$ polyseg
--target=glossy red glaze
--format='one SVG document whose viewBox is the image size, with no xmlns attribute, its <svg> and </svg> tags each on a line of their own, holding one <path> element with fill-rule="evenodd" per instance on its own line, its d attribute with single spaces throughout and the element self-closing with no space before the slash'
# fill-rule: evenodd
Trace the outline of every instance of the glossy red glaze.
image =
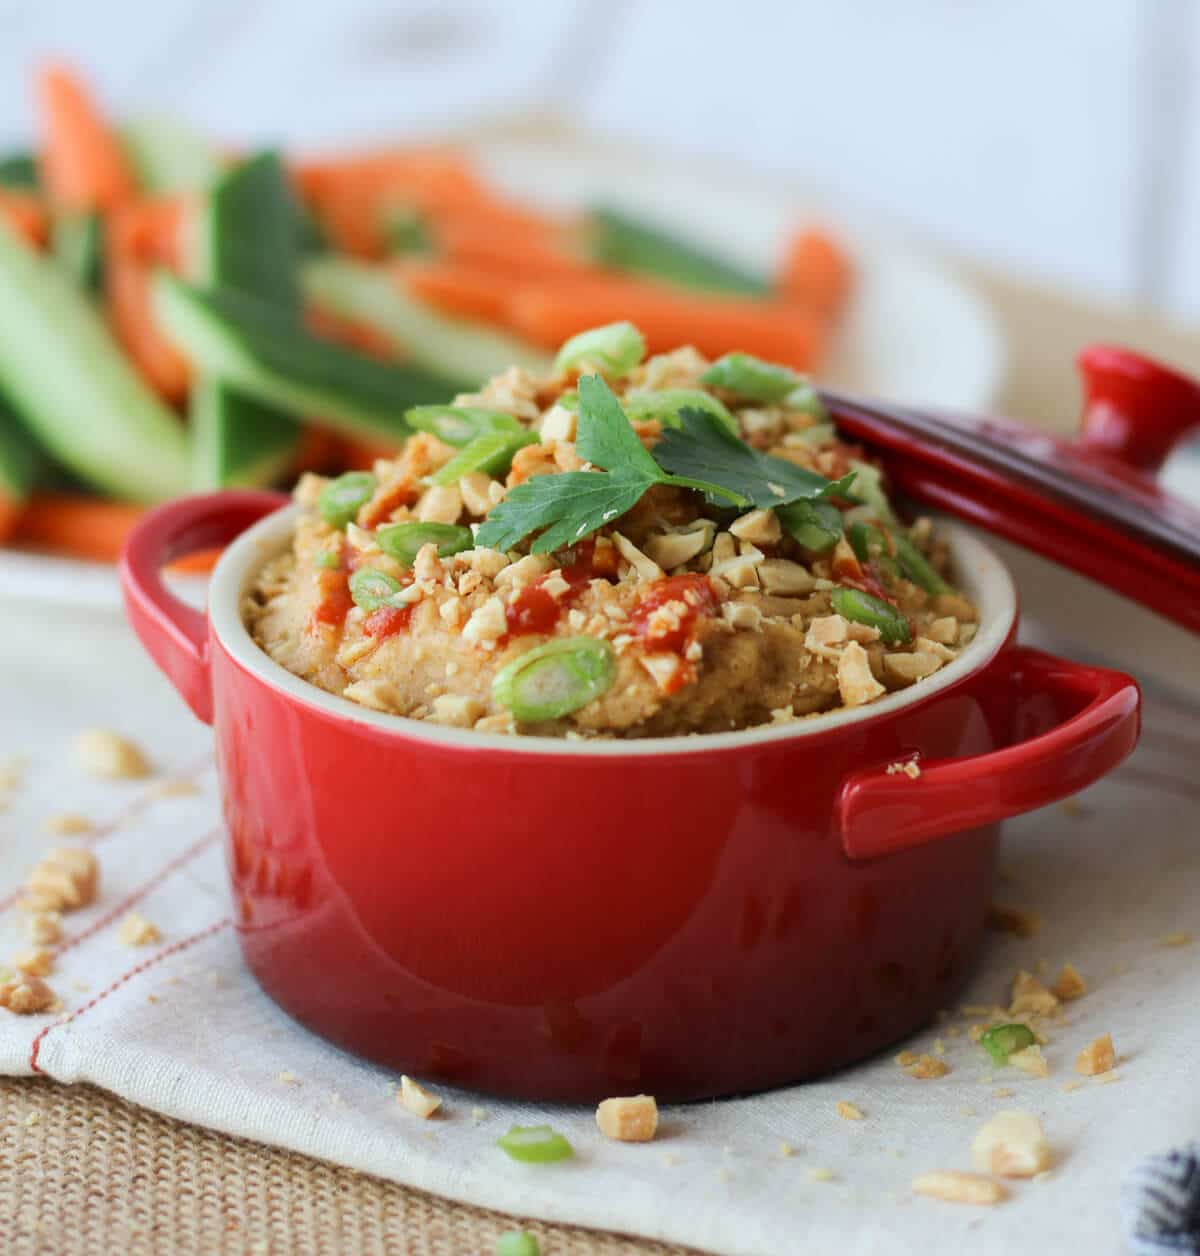
<svg viewBox="0 0 1200 1256">
<path fill-rule="evenodd" d="M 1154 472 L 1163 465 L 1173 448 L 1192 431 L 1200 428 L 1200 383 L 1151 359 L 1114 345 L 1092 345 L 1084 349 L 1076 359 L 1085 386 L 1081 441 L 1087 447 L 1110 455 L 1131 467 Z"/>
<path fill-rule="evenodd" d="M 148 648 L 216 733 L 238 933 L 247 963 L 269 995 L 309 1028 L 385 1066 L 500 1093 L 583 1101 L 642 1090 L 672 1101 L 785 1084 L 847 1064 L 911 1033 L 954 999 L 975 958 L 991 893 L 998 819 L 1069 793 L 1117 764 L 1137 737 L 1137 687 L 1126 676 L 1078 666 L 1005 643 L 979 666 L 930 695 L 857 720 L 791 734 L 672 743 L 660 750 L 482 738 L 375 716 L 304 686 L 254 650 L 237 624 L 234 592 L 215 611 L 225 637 L 167 595 L 158 570 L 191 536 L 211 545 L 274 505 L 265 495 L 223 494 L 171 504 L 149 515 L 131 539 L 122 571 L 131 621 Z M 886 775 L 887 764 L 916 755 L 930 767 L 919 780 Z"/>
</svg>

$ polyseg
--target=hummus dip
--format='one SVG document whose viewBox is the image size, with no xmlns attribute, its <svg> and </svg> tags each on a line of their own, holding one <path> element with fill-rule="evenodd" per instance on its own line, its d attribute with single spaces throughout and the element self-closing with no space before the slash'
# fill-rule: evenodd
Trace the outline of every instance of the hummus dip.
<svg viewBox="0 0 1200 1256">
<path fill-rule="evenodd" d="M 734 354 L 713 364 L 688 347 L 650 360 L 610 353 L 617 329 L 588 333 L 565 346 L 553 378 L 537 378 L 515 367 L 447 407 L 420 407 L 408 416 L 415 430 L 395 457 L 332 480 L 306 474 L 294 492 L 302 509 L 290 551 L 265 565 L 245 602 L 244 615 L 256 642 L 279 664 L 313 684 L 372 709 L 464 728 L 521 734 L 627 738 L 727 731 L 862 705 L 921 681 L 951 663 L 976 632 L 977 610 L 954 586 L 950 555 L 928 520 L 903 525 L 887 499 L 879 469 L 841 439 L 808 383 L 785 369 Z M 571 543 L 538 546 L 556 527 Z M 773 508 L 770 501 L 809 493 Z"/>
</svg>

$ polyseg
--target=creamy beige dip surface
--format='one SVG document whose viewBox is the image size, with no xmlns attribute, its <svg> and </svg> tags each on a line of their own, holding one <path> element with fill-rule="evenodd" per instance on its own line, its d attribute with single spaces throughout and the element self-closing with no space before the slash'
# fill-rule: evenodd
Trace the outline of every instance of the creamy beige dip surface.
<svg viewBox="0 0 1200 1256">
<path fill-rule="evenodd" d="M 727 731 L 862 705 L 927 678 L 952 661 L 976 631 L 977 609 L 954 588 L 950 556 L 927 519 L 905 528 L 892 515 L 878 477 L 812 405 L 755 404 L 717 387 L 704 390 L 726 408 L 749 446 L 835 480 L 858 467 L 858 501 L 834 498 L 847 532 L 819 551 L 800 544 L 775 510 L 716 508 L 693 489 L 656 484 L 628 511 L 567 549 L 534 555 L 530 535 L 506 553 L 476 545 L 471 535 L 508 494 L 532 477 L 588 470 L 576 448 L 578 370 L 541 380 L 515 367 L 455 404 L 510 415 L 530 439 L 495 476 L 478 469 L 442 485 L 431 481 L 459 451 L 430 432 L 415 433 L 393 459 L 376 461 L 353 519 L 334 527 L 320 503 L 329 481 L 306 475 L 294 493 L 302 509 L 290 551 L 265 565 L 244 605 L 245 619 L 261 649 L 290 671 L 321 688 L 376 710 L 465 728 L 541 735 L 639 737 Z M 650 359 L 611 384 L 643 445 L 653 451 L 663 432 L 662 420 L 632 417 L 653 410 L 662 390 L 699 389 L 709 363 L 691 348 Z M 397 557 L 394 524 L 445 524 L 466 548 L 441 554 L 433 539 Z M 507 666 L 550 641 L 564 643 L 548 664 Z M 361 593 L 364 569 L 384 573 L 384 605 Z"/>
</svg>

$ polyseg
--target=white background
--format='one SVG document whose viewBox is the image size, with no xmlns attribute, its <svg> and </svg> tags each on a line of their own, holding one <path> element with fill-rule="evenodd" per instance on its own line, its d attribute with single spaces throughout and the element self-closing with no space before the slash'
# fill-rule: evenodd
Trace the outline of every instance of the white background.
<svg viewBox="0 0 1200 1256">
<path fill-rule="evenodd" d="M 32 126 L 28 72 L 46 54 L 78 59 L 117 110 L 169 109 L 232 141 L 276 140 L 319 146 L 371 135 L 416 134 L 499 116 L 549 113 L 605 134 L 746 163 L 806 180 L 963 253 L 1112 300 L 1148 303 L 1178 317 L 1200 320 L 1200 7 L 1191 0 L 824 0 L 532 0 L 507 4 L 492 0 L 305 0 L 19 0 L 0 1 L 0 136 L 17 139 Z"/>
</svg>

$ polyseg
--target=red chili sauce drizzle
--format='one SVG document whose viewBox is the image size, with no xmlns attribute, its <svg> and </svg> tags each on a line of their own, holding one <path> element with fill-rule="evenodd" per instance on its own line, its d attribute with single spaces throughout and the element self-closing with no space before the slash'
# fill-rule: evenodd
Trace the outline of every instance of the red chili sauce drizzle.
<svg viewBox="0 0 1200 1256">
<path fill-rule="evenodd" d="M 720 603 L 720 598 L 708 577 L 701 574 L 684 574 L 656 581 L 643 594 L 631 614 L 632 632 L 641 637 L 647 649 L 653 651 L 670 651 L 683 654 L 693 637 L 697 618 L 715 613 Z M 670 623 L 664 623 L 661 617 L 656 618 L 655 612 L 670 602 L 677 602 L 686 608 Z"/>
<path fill-rule="evenodd" d="M 874 568 L 865 567 L 855 555 L 838 555 L 833 562 L 833 575 L 841 583 L 858 589 L 899 608 L 895 597 L 883 584 Z"/>
<path fill-rule="evenodd" d="M 383 641 L 409 627 L 414 608 L 411 604 L 403 607 L 382 607 L 368 614 L 362 621 L 363 634 Z"/>
<path fill-rule="evenodd" d="M 552 633 L 563 613 L 593 579 L 616 579 L 618 556 L 615 547 L 610 545 L 599 548 L 590 536 L 568 551 L 568 561 L 556 572 L 548 573 L 519 592 L 506 609 L 507 631 L 506 638 L 534 633 L 544 635 Z M 556 599 L 543 586 L 545 581 L 556 573 L 571 587 Z"/>
</svg>

